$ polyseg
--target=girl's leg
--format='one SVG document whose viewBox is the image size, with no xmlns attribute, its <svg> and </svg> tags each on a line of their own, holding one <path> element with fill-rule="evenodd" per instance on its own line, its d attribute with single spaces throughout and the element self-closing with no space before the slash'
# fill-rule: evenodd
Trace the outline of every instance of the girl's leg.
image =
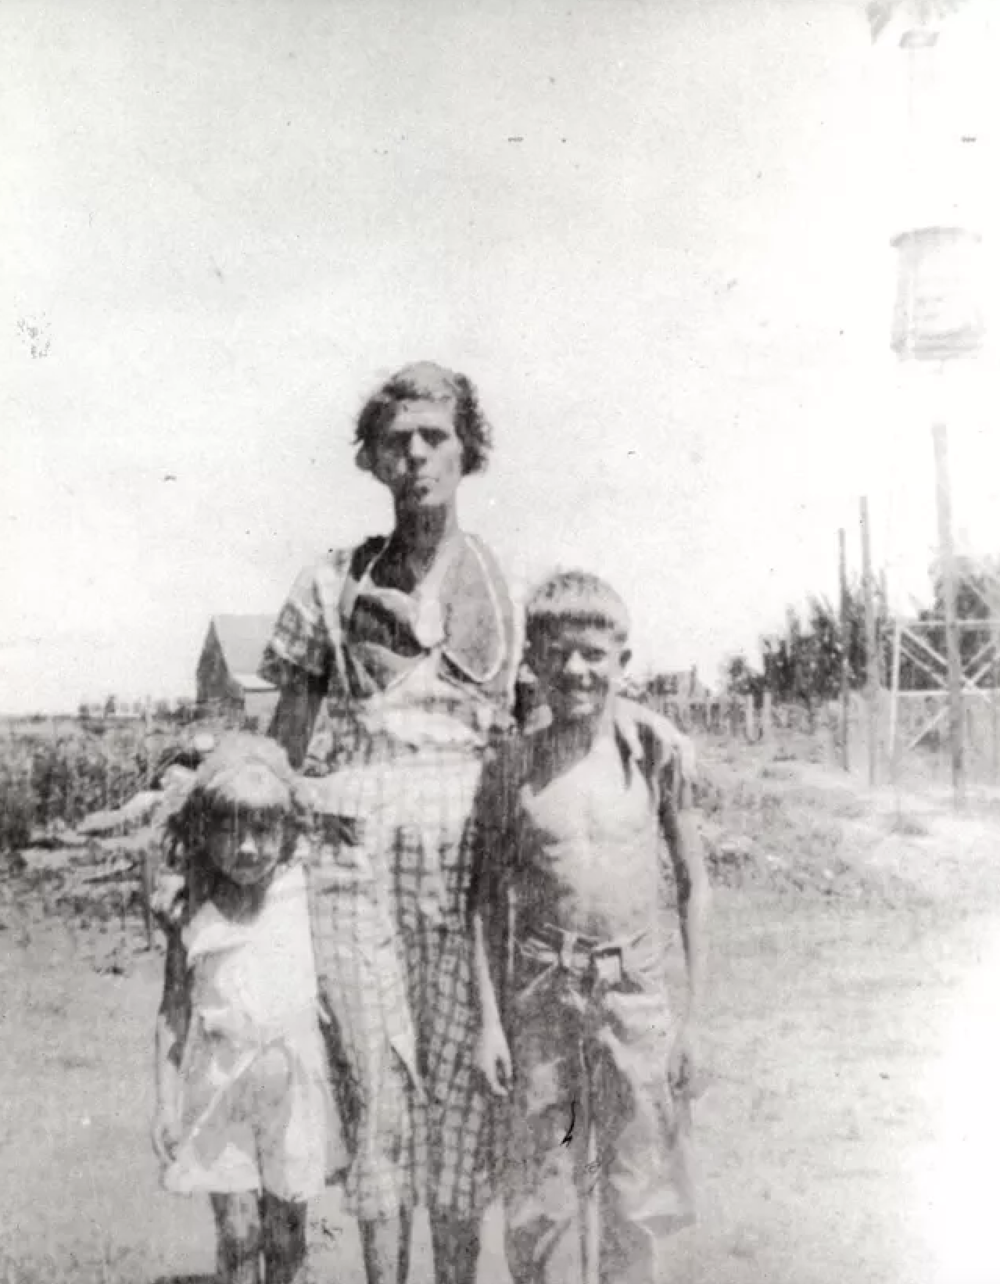
<svg viewBox="0 0 1000 1284">
<path fill-rule="evenodd" d="M 283 1200 L 265 1191 L 262 1198 L 263 1248 L 266 1284 L 305 1284 L 307 1255 L 307 1203 Z"/>
<path fill-rule="evenodd" d="M 217 1231 L 217 1259 L 220 1284 L 260 1284 L 261 1223 L 259 1199 L 256 1191 L 210 1195 Z"/>
<path fill-rule="evenodd" d="M 437 1210 L 432 1210 L 430 1220 L 433 1248 L 436 1284 L 475 1284 L 480 1248 L 481 1224 L 480 1219 L 461 1219 Z"/>
<path fill-rule="evenodd" d="M 401 1208 L 400 1213 L 400 1229 L 398 1263 L 398 1284 L 407 1284 L 409 1273 L 412 1239 L 413 1212 L 411 1208 Z"/>
<path fill-rule="evenodd" d="M 412 1212 L 408 1209 L 401 1209 L 398 1217 L 375 1220 L 360 1220 L 359 1225 L 363 1250 L 367 1284 L 406 1284 L 409 1268 L 412 1225 Z"/>
</svg>

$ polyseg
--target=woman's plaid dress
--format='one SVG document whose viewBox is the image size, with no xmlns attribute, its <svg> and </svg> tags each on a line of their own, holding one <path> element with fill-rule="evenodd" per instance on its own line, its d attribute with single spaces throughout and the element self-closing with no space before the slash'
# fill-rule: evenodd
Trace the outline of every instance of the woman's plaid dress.
<svg viewBox="0 0 1000 1284">
<path fill-rule="evenodd" d="M 514 666 L 513 611 L 504 582 L 489 552 L 463 534 L 417 597 L 376 583 L 383 540 L 370 540 L 352 553 L 337 554 L 299 577 L 279 617 L 260 672 L 281 687 L 303 673 L 323 680 L 328 692 L 310 742 L 305 771 L 314 781 L 320 833 L 311 870 L 311 919 L 321 992 L 332 1016 L 333 1052 L 353 1159 L 346 1186 L 348 1209 L 362 1219 L 381 1219 L 424 1199 L 435 1209 L 463 1219 L 478 1216 L 491 1196 L 487 1093 L 472 1068 L 475 1033 L 467 904 L 470 872 L 465 834 L 489 730 L 503 712 Z"/>
</svg>

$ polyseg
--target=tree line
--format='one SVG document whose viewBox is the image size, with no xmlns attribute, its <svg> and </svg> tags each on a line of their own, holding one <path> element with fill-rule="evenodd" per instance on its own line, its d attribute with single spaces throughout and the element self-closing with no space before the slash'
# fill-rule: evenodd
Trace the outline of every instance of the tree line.
<svg viewBox="0 0 1000 1284">
<path fill-rule="evenodd" d="M 783 629 L 760 637 L 760 662 L 754 663 L 744 652 L 731 656 L 724 665 L 723 682 L 727 694 L 760 698 L 766 690 L 776 702 L 795 702 L 810 708 L 839 696 L 842 665 L 846 659 L 848 689 L 863 690 L 868 679 L 864 597 L 862 581 L 856 579 L 847 585 L 845 627 L 841 626 L 840 605 L 823 596 L 809 595 L 804 609 L 788 608 Z M 1000 676 L 988 650 L 991 637 L 990 617 L 1000 617 L 1000 562 L 967 558 L 957 559 L 957 620 L 974 624 L 959 631 L 960 654 L 968 672 L 977 673 L 981 686 L 1000 685 Z M 933 653 L 945 657 L 944 582 L 939 566 L 932 569 L 933 596 L 930 604 L 914 611 L 910 618 L 923 626 L 918 633 Z M 929 652 L 916 645 L 900 656 L 899 689 L 932 691 L 939 688 L 944 669 Z M 891 681 L 894 622 L 882 584 L 875 584 L 873 593 L 877 640 L 874 660 L 884 685 Z"/>
</svg>

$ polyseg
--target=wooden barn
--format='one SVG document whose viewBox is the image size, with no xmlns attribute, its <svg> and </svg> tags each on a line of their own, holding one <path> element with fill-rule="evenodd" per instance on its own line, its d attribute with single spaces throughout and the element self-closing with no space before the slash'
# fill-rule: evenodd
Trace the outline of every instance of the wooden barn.
<svg viewBox="0 0 1000 1284">
<path fill-rule="evenodd" d="M 196 677 L 198 707 L 222 714 L 238 723 L 247 722 L 261 732 L 266 730 L 277 700 L 277 689 L 256 675 L 264 650 L 273 630 L 276 617 L 268 615 L 220 615 L 211 620 L 198 663 Z"/>
</svg>

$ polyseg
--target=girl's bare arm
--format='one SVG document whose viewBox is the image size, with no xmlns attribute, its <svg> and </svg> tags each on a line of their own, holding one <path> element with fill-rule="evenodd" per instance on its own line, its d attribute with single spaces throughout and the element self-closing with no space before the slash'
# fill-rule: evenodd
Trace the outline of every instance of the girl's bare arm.
<svg viewBox="0 0 1000 1284">
<path fill-rule="evenodd" d="M 176 1100 L 179 1066 L 189 1026 L 191 1005 L 190 984 L 186 955 L 179 931 L 173 930 L 168 934 L 163 993 L 156 1020 L 155 1041 L 155 1079 L 158 1108 L 164 1108 Z"/>
</svg>

